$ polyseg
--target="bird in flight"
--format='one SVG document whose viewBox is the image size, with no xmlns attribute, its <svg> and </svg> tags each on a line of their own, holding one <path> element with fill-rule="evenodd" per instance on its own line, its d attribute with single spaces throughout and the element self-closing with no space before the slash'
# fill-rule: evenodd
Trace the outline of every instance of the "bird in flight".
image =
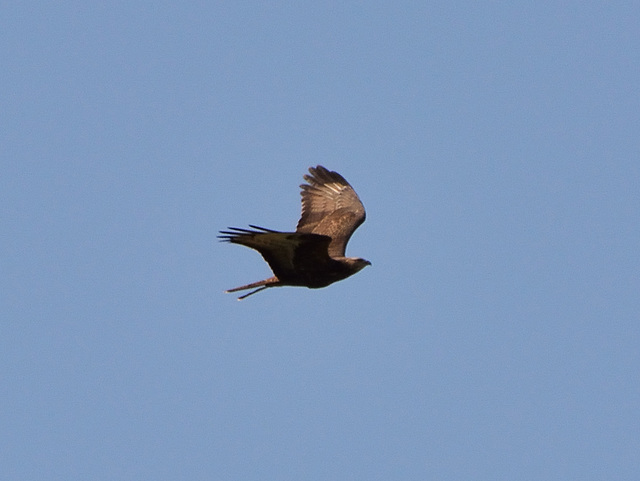
<svg viewBox="0 0 640 481">
<path fill-rule="evenodd" d="M 227 293 L 250 289 L 254 290 L 238 298 L 240 300 L 270 287 L 287 286 L 302 286 L 310 288 L 322 288 L 353 275 L 372 263 L 365 259 L 345 256 L 346 245 L 353 233 L 365 220 L 365 208 L 353 188 L 341 175 L 319 165 L 309 168 L 310 175 L 304 175 L 306 184 L 301 185 L 302 213 L 295 232 L 282 232 L 251 225 L 251 229 L 234 228 L 230 227 L 228 231 L 221 231 L 218 237 L 223 241 L 243 245 L 258 251 L 269 265 L 274 275 L 267 279 L 227 290 Z"/>
</svg>

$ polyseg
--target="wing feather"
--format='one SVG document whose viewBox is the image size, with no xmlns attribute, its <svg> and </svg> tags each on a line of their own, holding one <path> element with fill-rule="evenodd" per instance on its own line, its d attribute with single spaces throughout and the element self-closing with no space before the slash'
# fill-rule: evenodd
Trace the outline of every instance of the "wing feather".
<svg viewBox="0 0 640 481">
<path fill-rule="evenodd" d="M 246 246 L 259 252 L 271 268 L 273 272 L 281 281 L 294 280 L 302 273 L 322 266 L 329 262 L 328 247 L 331 240 L 328 236 L 319 235 L 310 233 L 302 233 L 282 232 L 251 225 L 254 230 L 230 227 L 228 231 L 220 231 L 218 238 L 225 241 Z"/>
<path fill-rule="evenodd" d="M 302 214 L 297 226 L 296 233 L 310 233 L 328 236 L 332 239 L 327 250 L 331 257 L 344 257 L 347 243 L 355 230 L 364 222 L 366 215 L 364 207 L 356 193 L 347 181 L 339 174 L 319 165 L 309 169 L 310 175 L 304 175 L 307 184 L 301 185 L 302 209 Z"/>
</svg>

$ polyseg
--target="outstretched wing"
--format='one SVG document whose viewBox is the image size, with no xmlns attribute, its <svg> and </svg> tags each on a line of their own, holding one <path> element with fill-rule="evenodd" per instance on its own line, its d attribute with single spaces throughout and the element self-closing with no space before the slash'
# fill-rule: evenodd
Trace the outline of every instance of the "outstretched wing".
<svg viewBox="0 0 640 481">
<path fill-rule="evenodd" d="M 293 282 L 310 270 L 317 269 L 327 264 L 330 260 L 328 253 L 328 246 L 331 240 L 328 236 L 306 233 L 297 233 L 281 232 L 250 225 L 253 230 L 237 228 L 232 228 L 228 231 L 220 231 L 219 239 L 233 243 L 243 245 L 258 251 L 269 265 L 275 275 L 282 281 Z"/>
<path fill-rule="evenodd" d="M 344 257 L 347 243 L 353 233 L 365 220 L 365 209 L 357 194 L 347 181 L 339 174 L 319 165 L 308 169 L 311 175 L 305 175 L 304 179 L 309 183 L 301 185 L 302 207 L 302 214 L 297 226 L 296 233 L 310 233 L 328 236 L 332 239 L 327 250 L 331 257 Z"/>
</svg>

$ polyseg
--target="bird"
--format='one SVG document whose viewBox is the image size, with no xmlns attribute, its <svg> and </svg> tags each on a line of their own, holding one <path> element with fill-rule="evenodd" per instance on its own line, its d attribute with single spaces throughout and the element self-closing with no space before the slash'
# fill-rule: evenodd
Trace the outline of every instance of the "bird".
<svg viewBox="0 0 640 481">
<path fill-rule="evenodd" d="M 249 224 L 250 229 L 230 227 L 226 230 L 220 231 L 218 237 L 221 241 L 246 246 L 259 252 L 270 267 L 274 275 L 266 279 L 224 291 L 228 293 L 251 289 L 255 290 L 239 297 L 238 301 L 268 288 L 283 286 L 301 286 L 314 289 L 324 287 L 353 275 L 372 263 L 364 258 L 345 256 L 346 246 L 353 233 L 365 220 L 366 215 L 364 206 L 352 186 L 338 173 L 318 165 L 308 169 L 310 173 L 304 175 L 305 184 L 300 185 L 302 210 L 295 232 L 282 232 Z"/>
</svg>

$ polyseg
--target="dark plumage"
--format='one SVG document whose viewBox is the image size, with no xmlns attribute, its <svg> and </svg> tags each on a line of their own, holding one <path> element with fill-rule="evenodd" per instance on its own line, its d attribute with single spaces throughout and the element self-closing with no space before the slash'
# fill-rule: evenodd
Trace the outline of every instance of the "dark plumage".
<svg viewBox="0 0 640 481">
<path fill-rule="evenodd" d="M 346 245 L 352 234 L 365 221 L 365 209 L 355 191 L 342 176 L 321 166 L 309 168 L 310 175 L 304 175 L 307 184 L 301 185 L 302 213 L 295 232 L 281 232 L 251 225 L 251 229 L 230 228 L 226 231 L 221 231 L 218 237 L 224 241 L 243 245 L 258 251 L 273 270 L 274 276 L 267 279 L 231 289 L 225 292 L 234 292 L 246 289 L 258 288 L 238 298 L 243 299 L 250 295 L 270 287 L 285 286 L 304 286 L 310 288 L 320 288 L 353 275 L 371 263 L 363 258 L 344 257 Z"/>
</svg>

